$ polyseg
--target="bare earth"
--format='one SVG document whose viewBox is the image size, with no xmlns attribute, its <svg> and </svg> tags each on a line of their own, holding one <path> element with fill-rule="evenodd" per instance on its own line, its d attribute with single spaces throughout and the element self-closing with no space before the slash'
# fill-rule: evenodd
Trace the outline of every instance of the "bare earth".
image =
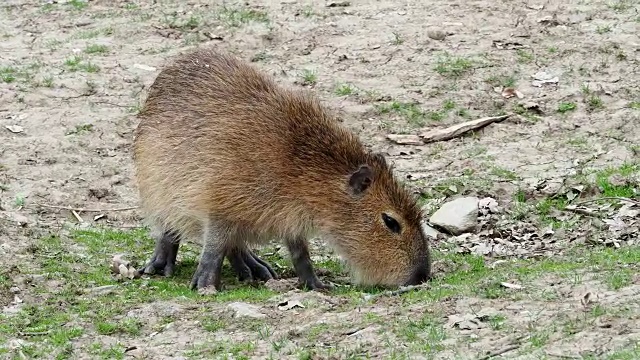
<svg viewBox="0 0 640 360">
<path fill-rule="evenodd" d="M 640 174 L 640 4 L 633 0 L 587 1 L 347 1 L 317 2 L 292 0 L 235 2 L 177 1 L 37 1 L 4 0 L 0 10 L 0 358 L 280 358 L 597 359 L 640 359 L 639 209 Z M 286 278 L 264 285 L 236 284 L 228 273 L 229 291 L 203 297 L 187 289 L 199 249 L 190 247 L 178 257 L 184 265 L 174 279 L 117 279 L 108 272 L 112 255 L 120 253 L 137 265 L 144 263 L 153 247 L 134 208 L 137 204 L 130 148 L 137 113 L 150 84 L 169 58 L 198 46 L 217 46 L 250 61 L 288 86 L 312 88 L 371 148 L 385 152 L 401 176 L 420 193 L 428 216 L 446 199 L 466 194 L 496 199 L 501 211 L 482 215 L 477 232 L 459 237 L 440 235 L 434 244 L 436 278 L 430 288 L 394 295 L 353 287 L 330 251 L 315 240 L 314 257 L 340 289 L 330 295 L 296 290 L 287 258 L 277 244 L 261 251 Z M 387 140 L 387 134 L 415 134 L 477 118 L 512 113 L 508 119 L 452 140 L 421 145 L 401 145 Z M 577 201 L 604 197 L 624 198 L 587 203 L 582 211 L 568 211 Z"/>
</svg>

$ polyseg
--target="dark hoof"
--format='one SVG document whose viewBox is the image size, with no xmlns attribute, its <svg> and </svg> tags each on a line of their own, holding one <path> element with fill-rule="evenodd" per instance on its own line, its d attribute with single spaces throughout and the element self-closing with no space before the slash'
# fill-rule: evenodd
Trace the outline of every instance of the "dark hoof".
<svg viewBox="0 0 640 360">
<path fill-rule="evenodd" d="M 216 273 L 216 271 L 210 268 L 208 270 L 205 266 L 199 265 L 192 279 L 190 286 L 192 290 L 202 290 L 211 288 L 214 290 L 220 290 L 220 281 L 219 274 Z"/>
<path fill-rule="evenodd" d="M 333 285 L 328 283 L 324 283 L 319 280 L 315 279 L 314 281 L 309 281 L 305 282 L 303 281 L 299 283 L 300 288 L 314 291 L 325 292 L 335 289 Z"/>
<path fill-rule="evenodd" d="M 180 239 L 179 236 L 172 232 L 169 231 L 162 234 L 162 235 L 156 242 L 156 246 L 151 261 L 143 268 L 138 270 L 139 275 L 147 274 L 152 275 L 157 274 L 169 277 L 173 275 L 180 243 Z"/>
<path fill-rule="evenodd" d="M 277 275 L 270 265 L 261 259 L 248 249 L 242 249 L 234 251 L 228 255 L 228 259 L 240 281 L 267 281 L 271 279 L 278 279 Z"/>
<path fill-rule="evenodd" d="M 158 260 L 154 258 L 154 259 L 149 262 L 144 268 L 137 270 L 140 275 L 148 274 L 146 275 L 163 275 L 166 277 L 170 277 L 173 275 L 175 268 L 175 261 L 168 261 Z"/>
</svg>

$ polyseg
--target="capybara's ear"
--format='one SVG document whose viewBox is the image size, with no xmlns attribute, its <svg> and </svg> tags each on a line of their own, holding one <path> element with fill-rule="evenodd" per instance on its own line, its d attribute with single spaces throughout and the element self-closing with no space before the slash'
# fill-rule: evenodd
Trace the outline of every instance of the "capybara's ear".
<svg viewBox="0 0 640 360">
<path fill-rule="evenodd" d="M 368 165 L 361 165 L 357 171 L 352 174 L 349 180 L 349 186 L 352 190 L 353 194 L 358 195 L 366 191 L 371 184 L 373 180 L 373 172 Z"/>
</svg>

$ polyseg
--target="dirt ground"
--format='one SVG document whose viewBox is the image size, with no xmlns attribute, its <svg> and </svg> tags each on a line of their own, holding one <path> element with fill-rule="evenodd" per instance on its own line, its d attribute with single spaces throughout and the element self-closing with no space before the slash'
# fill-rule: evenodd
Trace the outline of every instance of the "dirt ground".
<svg viewBox="0 0 640 360">
<path fill-rule="evenodd" d="M 640 4 L 633 0 L 587 1 L 301 1 L 295 0 L 228 2 L 186 1 L 5 1 L 0 6 L 0 305 L 0 355 L 9 358 L 262 358 L 621 359 L 640 359 L 639 205 L 640 189 Z M 434 242 L 437 277 L 430 289 L 390 296 L 377 290 L 352 288 L 330 251 L 318 244 L 313 254 L 340 286 L 336 293 L 324 294 L 294 290 L 290 278 L 257 288 L 236 284 L 227 295 L 199 297 L 186 288 L 197 259 L 197 248 L 185 252 L 182 269 L 175 279 L 116 280 L 108 273 L 111 256 L 119 251 L 138 265 L 148 257 L 153 245 L 140 225 L 137 204 L 130 148 L 136 117 L 149 86 L 169 58 L 199 46 L 217 46 L 250 61 L 284 84 L 312 89 L 369 147 L 386 153 L 400 175 L 419 193 L 429 214 L 445 199 L 468 194 L 496 199 L 503 212 L 483 218 L 477 235 L 458 237 L 439 236 Z M 388 134 L 416 134 L 473 119 L 510 113 L 510 118 L 452 140 L 418 145 L 400 145 L 387 139 Z M 291 266 L 276 245 L 262 252 L 289 273 Z M 580 211 L 569 211 L 580 199 L 615 198 L 586 204 Z"/>
</svg>

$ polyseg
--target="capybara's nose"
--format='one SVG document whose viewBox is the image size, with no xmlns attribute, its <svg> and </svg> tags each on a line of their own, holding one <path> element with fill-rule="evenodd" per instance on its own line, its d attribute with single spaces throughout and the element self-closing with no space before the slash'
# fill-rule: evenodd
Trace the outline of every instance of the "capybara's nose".
<svg viewBox="0 0 640 360">
<path fill-rule="evenodd" d="M 426 262 L 421 263 L 416 267 L 408 281 L 403 285 L 407 286 L 412 285 L 417 285 L 425 282 L 429 280 L 431 276 L 430 265 L 429 261 L 424 261 Z"/>
</svg>

